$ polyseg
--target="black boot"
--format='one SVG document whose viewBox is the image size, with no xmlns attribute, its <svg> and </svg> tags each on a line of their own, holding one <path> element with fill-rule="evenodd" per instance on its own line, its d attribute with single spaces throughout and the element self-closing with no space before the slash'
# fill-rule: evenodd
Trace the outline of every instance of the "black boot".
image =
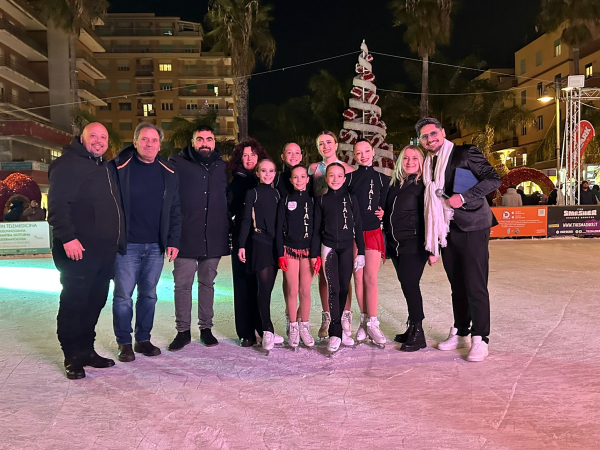
<svg viewBox="0 0 600 450">
<path fill-rule="evenodd" d="M 80 358 L 74 356 L 70 357 L 65 356 L 64 365 L 67 378 L 72 380 L 85 378 L 85 371 L 82 362 Z"/>
<path fill-rule="evenodd" d="M 201 342 L 203 342 L 205 346 L 210 347 L 218 345 L 218 340 L 214 337 L 210 328 L 205 328 L 200 330 L 200 338 Z"/>
<path fill-rule="evenodd" d="M 409 335 L 410 335 L 413 324 L 409 320 L 407 323 L 407 328 L 405 332 L 401 334 L 397 334 L 394 339 L 395 342 L 401 343 L 405 343 L 407 340 Z"/>
<path fill-rule="evenodd" d="M 406 342 L 402 344 L 401 348 L 400 350 L 409 352 L 418 351 L 419 349 L 426 348 L 426 342 L 424 332 L 422 326 L 422 322 L 411 322 L 409 329 L 409 333 Z"/>
<path fill-rule="evenodd" d="M 92 349 L 91 352 L 86 352 L 82 355 L 81 359 L 84 366 L 88 366 L 96 368 L 106 368 L 114 366 L 115 364 L 114 360 L 107 358 L 102 357 L 96 353 L 96 351 Z"/>
<path fill-rule="evenodd" d="M 168 349 L 170 351 L 177 351 L 181 349 L 185 346 L 191 343 L 191 334 L 190 330 L 186 330 L 188 331 L 178 332 L 173 341 L 169 344 Z"/>
</svg>

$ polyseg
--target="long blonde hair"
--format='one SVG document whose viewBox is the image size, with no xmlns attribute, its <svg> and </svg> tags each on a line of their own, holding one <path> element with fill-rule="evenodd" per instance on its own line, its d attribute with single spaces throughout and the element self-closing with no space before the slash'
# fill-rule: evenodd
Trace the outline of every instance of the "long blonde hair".
<svg viewBox="0 0 600 450">
<path fill-rule="evenodd" d="M 417 157 L 419 164 L 417 175 L 415 179 L 415 185 L 422 177 L 423 171 L 423 167 L 424 159 L 423 154 L 419 147 L 412 145 L 406 145 L 401 151 L 396 161 L 395 168 L 393 172 L 391 177 L 390 186 L 396 185 L 397 181 L 401 187 L 406 179 L 410 174 L 406 173 L 404 169 L 403 159 L 405 154 L 407 150 L 413 150 L 417 152 Z"/>
</svg>

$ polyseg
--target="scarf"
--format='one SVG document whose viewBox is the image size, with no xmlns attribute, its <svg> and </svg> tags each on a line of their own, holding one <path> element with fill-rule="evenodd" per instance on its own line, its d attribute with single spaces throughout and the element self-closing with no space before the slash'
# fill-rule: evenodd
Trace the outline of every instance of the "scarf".
<svg viewBox="0 0 600 450">
<path fill-rule="evenodd" d="M 447 236 L 449 232 L 449 226 L 454 214 L 454 210 L 445 204 L 444 199 L 436 195 L 436 190 L 440 189 L 444 190 L 445 180 L 445 172 L 454 144 L 446 139 L 437 153 L 437 163 L 435 169 L 435 182 L 432 178 L 432 165 L 434 154 L 429 152 L 424 162 L 423 171 L 423 178 L 425 186 L 425 205 L 424 209 L 425 221 L 425 249 L 434 255 L 439 256 L 441 247 L 447 247 Z"/>
</svg>

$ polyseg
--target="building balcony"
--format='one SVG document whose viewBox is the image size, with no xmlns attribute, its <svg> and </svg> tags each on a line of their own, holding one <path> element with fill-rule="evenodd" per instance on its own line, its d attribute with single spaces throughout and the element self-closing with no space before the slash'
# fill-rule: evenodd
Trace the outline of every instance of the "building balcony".
<svg viewBox="0 0 600 450">
<path fill-rule="evenodd" d="M 87 101 L 95 106 L 106 106 L 107 104 L 103 99 L 105 96 L 105 94 L 97 88 L 92 85 L 88 82 L 83 80 L 78 80 L 78 93 L 79 97 Z"/>
<path fill-rule="evenodd" d="M 128 53 L 137 54 L 141 53 L 146 54 L 182 53 L 195 54 L 200 54 L 200 46 L 192 48 L 177 46 L 169 46 L 168 48 L 156 46 L 125 45 L 121 46 L 114 45 L 107 48 L 107 52 L 114 53 Z"/>
<path fill-rule="evenodd" d="M 213 109 L 209 108 L 191 109 L 183 108 L 179 110 L 179 116 L 184 117 L 194 117 L 207 114 L 208 110 L 209 111 Z M 216 109 L 217 113 L 219 117 L 233 117 L 233 109 Z"/>
<path fill-rule="evenodd" d="M 80 33 L 79 40 L 89 49 L 93 52 L 100 53 L 105 52 L 106 46 L 103 40 L 96 34 L 94 30 L 87 26 L 83 26 Z"/>
<path fill-rule="evenodd" d="M 513 138 L 499 142 L 494 143 L 491 148 L 491 152 L 497 152 L 502 150 L 511 149 L 518 147 L 518 139 L 517 137 L 513 137 Z"/>
<path fill-rule="evenodd" d="M 0 42 L 27 58 L 30 61 L 48 61 L 48 55 L 47 51 L 44 47 L 28 36 L 27 32 L 13 25 L 5 19 L 0 19 Z"/>
<path fill-rule="evenodd" d="M 49 107 L 37 108 L 32 104 L 24 100 L 6 93 L 4 93 L 0 95 L 0 113 L 5 114 L 9 114 L 16 118 L 28 120 L 34 119 L 39 121 L 48 122 L 50 121 Z"/>
<path fill-rule="evenodd" d="M 106 75 L 104 74 L 104 70 L 96 60 L 90 55 L 82 51 L 77 51 L 76 55 L 77 59 L 77 68 L 89 76 L 94 79 L 106 79 Z"/>
<path fill-rule="evenodd" d="M 152 68 L 136 68 L 135 72 L 135 76 L 144 78 L 153 77 L 154 75 L 154 69 Z"/>
<path fill-rule="evenodd" d="M 140 97 L 154 97 L 155 95 L 155 93 L 153 87 L 150 86 L 146 88 L 138 87 L 136 92 L 138 93 Z"/>
<path fill-rule="evenodd" d="M 1 76 L 14 83 L 31 92 L 47 92 L 49 89 L 47 80 L 35 72 L 11 59 L 7 56 L 0 57 L 0 76 Z"/>
<path fill-rule="evenodd" d="M 223 70 L 202 68 L 181 68 L 178 74 L 180 78 L 190 77 L 197 78 L 215 78 L 232 77 L 231 73 L 227 70 Z"/>
<path fill-rule="evenodd" d="M 232 89 L 219 89 L 217 95 L 214 90 L 185 89 L 179 89 L 178 97 L 192 97 L 211 98 L 232 97 Z"/>
<path fill-rule="evenodd" d="M 21 0 L 0 0 L 0 9 L 4 11 L 9 15 L 15 19 L 25 27 L 25 29 L 33 31 L 42 31 L 46 30 L 46 26 L 40 18 L 38 13 L 27 1 Z"/>
<path fill-rule="evenodd" d="M 137 116 L 140 117 L 156 117 L 157 113 L 156 114 L 156 109 L 154 109 L 147 111 L 142 110 L 144 109 L 138 108 L 137 111 Z"/>
<path fill-rule="evenodd" d="M 159 28 L 134 28 L 112 27 L 106 26 L 97 28 L 96 31 L 99 36 L 110 37 L 121 37 L 144 36 L 152 36 L 169 38 L 170 37 L 195 37 L 200 38 L 202 34 L 199 24 L 194 30 L 175 29 L 167 27 Z"/>
</svg>

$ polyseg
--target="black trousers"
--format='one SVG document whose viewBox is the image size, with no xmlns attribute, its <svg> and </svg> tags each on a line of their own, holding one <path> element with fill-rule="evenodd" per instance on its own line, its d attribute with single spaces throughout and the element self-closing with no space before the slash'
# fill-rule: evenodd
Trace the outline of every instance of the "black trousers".
<svg viewBox="0 0 600 450">
<path fill-rule="evenodd" d="M 255 330 L 262 334 L 262 323 L 257 301 L 258 285 L 256 274 L 248 274 L 246 271 L 246 264 L 241 262 L 237 255 L 238 250 L 235 246 L 231 257 L 234 298 L 234 311 L 236 331 L 240 339 L 246 339 L 255 340 Z"/>
<path fill-rule="evenodd" d="M 256 273 L 256 277 L 258 286 L 257 302 L 260 315 L 261 325 L 261 330 L 264 331 L 274 332 L 274 328 L 271 319 L 270 311 L 271 301 L 271 296 L 278 270 L 278 266 L 270 266 L 264 268 Z"/>
<path fill-rule="evenodd" d="M 59 308 L 57 319 L 57 335 L 65 357 L 72 357 L 89 353 L 94 349 L 95 327 L 102 309 L 106 304 L 110 281 L 114 276 L 114 265 L 118 247 L 98 247 L 86 246 L 81 260 L 75 261 L 68 258 L 60 241 L 55 240 L 52 252 L 55 265 L 60 273 L 60 281 L 63 287 L 60 297 Z"/>
<path fill-rule="evenodd" d="M 407 304 L 408 310 L 409 320 L 415 322 L 420 322 L 424 320 L 423 301 L 420 288 L 420 282 L 428 257 L 429 253 L 423 249 L 423 250 L 417 253 L 402 254 L 398 256 L 391 255 L 391 258 Z"/>
<path fill-rule="evenodd" d="M 331 249 L 327 254 L 323 249 L 323 265 L 328 291 L 328 299 L 331 318 L 329 329 L 329 336 L 335 336 L 341 338 L 343 330 L 341 323 L 341 318 L 345 305 L 352 275 L 353 265 L 353 247 L 341 249 Z"/>
<path fill-rule="evenodd" d="M 458 329 L 458 335 L 464 336 L 470 333 L 474 336 L 482 336 L 486 341 L 490 331 L 490 308 L 488 288 L 489 262 L 489 251 L 488 246 L 490 233 L 490 229 L 467 232 L 462 231 L 455 226 L 451 224 L 447 248 L 442 248 L 442 255 L 443 265 L 450 283 L 452 292 L 452 302 L 454 317 L 454 327 Z"/>
</svg>

